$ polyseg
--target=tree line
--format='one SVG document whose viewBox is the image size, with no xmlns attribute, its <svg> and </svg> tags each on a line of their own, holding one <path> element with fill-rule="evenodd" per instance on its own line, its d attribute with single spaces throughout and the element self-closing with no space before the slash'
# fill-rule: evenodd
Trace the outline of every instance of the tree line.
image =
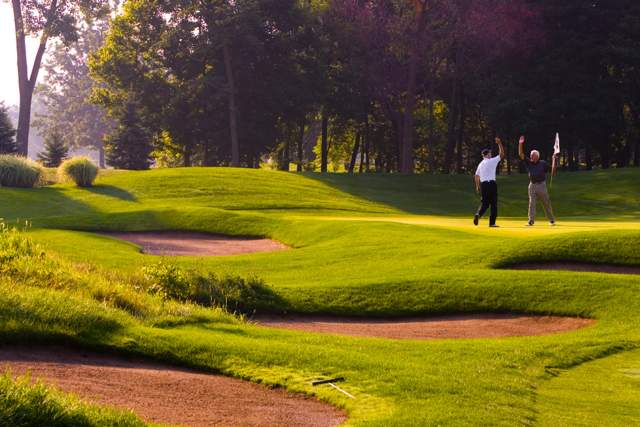
<svg viewBox="0 0 640 427">
<path fill-rule="evenodd" d="M 393 0 L 128 0 L 116 15 L 107 3 L 70 1 L 64 4 L 78 4 L 77 10 L 69 9 L 67 15 L 77 17 L 55 40 L 46 79 L 37 91 L 51 108 L 38 124 L 61 131 L 73 144 L 97 147 L 111 166 L 134 169 L 163 166 L 220 165 L 258 167 L 266 162 L 282 170 L 346 170 L 350 172 L 466 173 L 474 170 L 481 152 L 497 134 L 507 143 L 506 173 L 519 169 L 515 141 L 523 133 L 545 157 L 551 154 L 556 131 L 562 135 L 561 166 L 570 170 L 640 165 L 640 3 L 632 0 Z M 90 19 L 80 20 L 79 11 L 93 11 Z"/>
</svg>

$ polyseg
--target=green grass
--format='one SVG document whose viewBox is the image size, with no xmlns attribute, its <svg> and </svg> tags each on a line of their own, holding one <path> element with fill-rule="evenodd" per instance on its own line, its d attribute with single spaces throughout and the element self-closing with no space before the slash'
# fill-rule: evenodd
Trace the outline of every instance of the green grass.
<svg viewBox="0 0 640 427">
<path fill-rule="evenodd" d="M 627 355 L 640 346 L 640 277 L 589 273 L 512 271 L 495 269 L 518 262 L 554 259 L 640 265 L 640 217 L 639 170 L 623 170 L 559 175 L 555 181 L 551 199 L 560 218 L 558 227 L 525 228 L 526 179 L 520 176 L 500 178 L 502 230 L 471 226 L 469 216 L 478 203 L 467 176 L 328 176 L 234 169 L 181 169 L 144 172 L 107 172 L 89 190 L 62 185 L 30 190 L 0 189 L 0 217 L 32 221 L 35 227 L 27 233 L 46 255 L 23 254 L 3 263 L 10 268 L 0 277 L 0 341 L 72 342 L 86 347 L 138 354 L 309 393 L 347 409 L 351 425 L 488 425 L 549 424 L 572 411 L 588 425 L 617 424 L 623 415 L 639 423 L 636 412 L 616 409 L 616 403 L 639 402 L 633 393 L 607 394 L 610 404 L 603 405 L 591 419 L 571 385 L 592 374 L 571 376 L 581 369 Z M 437 341 L 402 341 L 342 337 L 263 329 L 212 310 L 185 304 L 168 304 L 139 290 L 144 267 L 158 262 L 160 257 L 142 255 L 134 245 L 88 232 L 94 230 L 164 230 L 168 229 L 205 231 L 239 235 L 269 236 L 291 245 L 292 251 L 218 258 L 183 257 L 173 261 L 182 268 L 219 274 L 258 275 L 277 293 L 278 301 L 260 310 L 389 317 L 467 312 L 513 312 L 586 316 L 599 320 L 595 326 L 567 334 L 525 338 Z M 359 398 L 352 402 L 328 388 L 311 388 L 310 380 L 335 374 L 347 377 L 344 387 Z M 556 405 L 553 392 L 564 400 Z M 606 387 L 605 377 L 596 381 Z"/>
<path fill-rule="evenodd" d="M 593 425 L 626 426 L 638 424 L 640 417 L 640 355 L 639 351 L 624 353 L 586 364 L 569 371 L 557 371 L 558 378 L 543 383 L 538 391 L 538 409 L 540 419 L 545 425 L 556 426 L 589 426 Z"/>
<path fill-rule="evenodd" d="M 33 383 L 28 376 L 19 378 L 15 381 L 9 374 L 5 374 L 0 377 L 0 418 L 2 425 L 17 427 L 43 426 L 54 427 L 112 426 L 125 427 L 145 426 L 144 422 L 131 413 L 87 404 L 72 395 L 64 394 L 41 383 Z"/>
</svg>

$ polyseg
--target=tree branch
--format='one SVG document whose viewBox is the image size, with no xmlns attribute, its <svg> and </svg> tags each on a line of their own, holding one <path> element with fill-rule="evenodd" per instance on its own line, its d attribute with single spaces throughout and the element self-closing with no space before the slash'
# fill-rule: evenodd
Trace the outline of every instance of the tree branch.
<svg viewBox="0 0 640 427">
<path fill-rule="evenodd" d="M 47 21 L 43 30 L 43 33 L 40 39 L 40 43 L 35 57 L 33 66 L 29 80 L 29 89 L 33 92 L 40 68 L 43 56 L 45 52 L 50 30 L 57 11 L 58 0 L 52 0 L 47 16 Z"/>
</svg>

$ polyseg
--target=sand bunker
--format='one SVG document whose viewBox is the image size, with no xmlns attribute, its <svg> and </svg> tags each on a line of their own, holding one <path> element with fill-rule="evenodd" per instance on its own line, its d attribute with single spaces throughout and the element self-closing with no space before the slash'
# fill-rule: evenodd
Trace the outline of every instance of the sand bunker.
<svg viewBox="0 0 640 427">
<path fill-rule="evenodd" d="M 321 316 L 262 316 L 255 319 L 259 324 L 268 327 L 323 333 L 367 337 L 375 337 L 397 339 L 448 339 L 489 338 L 544 335 L 574 330 L 594 324 L 594 320 L 565 317 L 479 314 L 475 315 L 443 316 L 426 319 L 379 320 L 329 317 Z"/>
<path fill-rule="evenodd" d="M 591 272 L 615 274 L 623 274 L 640 275 L 640 267 L 603 264 L 595 264 L 568 262 L 550 262 L 548 263 L 528 263 L 520 264 L 509 267 L 509 269 L 518 270 L 545 270 L 562 271 L 585 272 Z"/>
<path fill-rule="evenodd" d="M 247 382 L 222 376 L 205 374 L 163 365 L 53 347 L 44 349 L 12 348 L 0 349 L 0 369 L 4 372 L 9 368 L 14 375 L 31 372 L 32 378 L 38 378 L 67 392 L 71 392 L 89 401 L 132 410 L 147 422 L 200 426 L 335 426 L 347 420 L 345 414 L 335 408 L 314 399 L 292 394 L 280 389 L 271 389 Z"/>
<path fill-rule="evenodd" d="M 133 243 L 141 247 L 143 253 L 156 255 L 171 256 L 225 256 L 278 251 L 287 249 L 286 245 L 276 241 L 268 239 L 232 237 L 212 234 L 189 232 L 110 232 L 108 233 L 100 233 L 108 236 Z"/>
</svg>

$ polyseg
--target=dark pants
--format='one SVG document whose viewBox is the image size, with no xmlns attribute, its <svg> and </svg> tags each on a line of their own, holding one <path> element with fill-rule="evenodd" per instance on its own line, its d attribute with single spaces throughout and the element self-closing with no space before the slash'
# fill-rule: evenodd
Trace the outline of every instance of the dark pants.
<svg viewBox="0 0 640 427">
<path fill-rule="evenodd" d="M 478 216 L 481 217 L 485 214 L 487 210 L 491 207 L 490 219 L 490 225 L 495 225 L 498 214 L 498 198 L 497 183 L 494 181 L 481 182 L 481 190 L 482 198 L 481 205 L 477 213 Z"/>
</svg>

